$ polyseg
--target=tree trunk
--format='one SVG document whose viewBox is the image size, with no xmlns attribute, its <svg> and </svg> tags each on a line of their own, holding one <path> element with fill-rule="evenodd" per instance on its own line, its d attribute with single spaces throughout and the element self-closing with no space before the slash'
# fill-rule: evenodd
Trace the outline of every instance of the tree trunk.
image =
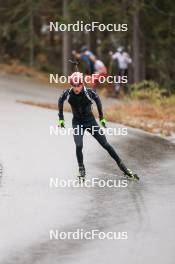
<svg viewBox="0 0 175 264">
<path fill-rule="evenodd" d="M 34 64 L 34 32 L 33 17 L 33 9 L 31 5 L 30 9 L 31 7 L 30 14 L 30 22 L 29 20 L 30 26 L 29 24 L 30 28 L 30 48 L 29 63 L 30 67 L 32 67 Z"/>
<path fill-rule="evenodd" d="M 69 32 L 65 31 L 63 33 L 63 38 L 62 53 L 62 59 L 63 73 L 66 77 L 68 74 L 68 64 L 69 48 L 69 40 L 68 33 Z M 66 18 L 68 17 L 68 0 L 63 0 L 63 17 Z"/>
<path fill-rule="evenodd" d="M 138 6 L 139 2 L 138 0 L 134 0 L 134 8 L 135 8 L 133 16 L 133 57 L 134 75 L 134 81 L 135 83 L 139 82 L 141 78 L 140 77 L 140 37 L 139 20 L 139 13 Z"/>
</svg>

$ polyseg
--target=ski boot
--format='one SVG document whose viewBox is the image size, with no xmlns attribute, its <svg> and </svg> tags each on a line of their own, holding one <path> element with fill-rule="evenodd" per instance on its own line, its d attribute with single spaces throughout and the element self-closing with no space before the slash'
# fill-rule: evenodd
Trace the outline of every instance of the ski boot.
<svg viewBox="0 0 175 264">
<path fill-rule="evenodd" d="M 84 182 L 85 181 L 85 177 L 86 173 L 84 165 L 80 165 L 82 166 L 79 166 L 79 173 L 78 177 L 79 183 Z"/>
<path fill-rule="evenodd" d="M 129 180 L 139 180 L 139 179 L 138 175 L 133 173 L 131 170 L 126 167 L 124 163 L 120 160 L 120 163 L 119 161 L 118 165 L 120 169 L 123 173 L 125 178 L 127 178 Z"/>
</svg>

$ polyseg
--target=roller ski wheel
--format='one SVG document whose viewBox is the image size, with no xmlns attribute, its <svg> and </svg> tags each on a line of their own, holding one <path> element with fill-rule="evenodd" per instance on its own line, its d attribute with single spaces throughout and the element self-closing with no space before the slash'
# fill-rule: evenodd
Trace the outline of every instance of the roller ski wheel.
<svg viewBox="0 0 175 264">
<path fill-rule="evenodd" d="M 80 184 L 85 182 L 85 178 L 86 179 L 84 175 L 83 177 L 79 175 L 77 176 L 78 180 L 78 181 Z"/>
<path fill-rule="evenodd" d="M 84 176 L 86 176 L 85 167 L 84 166 L 80 166 L 79 169 L 79 173 L 77 177 L 78 177 L 79 184 L 80 183 L 86 182 L 85 181 L 86 177 Z"/>
<path fill-rule="evenodd" d="M 139 176 L 138 175 L 133 173 L 130 169 L 127 169 L 127 173 L 124 173 L 124 177 L 128 179 L 128 180 L 135 181 L 139 181 Z"/>
</svg>

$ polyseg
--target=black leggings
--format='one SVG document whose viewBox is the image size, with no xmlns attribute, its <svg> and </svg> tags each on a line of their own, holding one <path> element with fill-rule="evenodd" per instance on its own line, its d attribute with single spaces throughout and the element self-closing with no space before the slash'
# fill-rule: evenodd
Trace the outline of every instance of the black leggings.
<svg viewBox="0 0 175 264">
<path fill-rule="evenodd" d="M 76 146 L 76 153 L 77 159 L 79 166 L 83 165 L 83 155 L 82 151 L 83 147 L 83 139 L 84 131 L 87 130 L 100 144 L 103 148 L 107 150 L 110 155 L 116 162 L 121 170 L 125 173 L 126 173 L 127 169 L 120 158 L 117 154 L 113 147 L 109 144 L 106 138 L 102 133 L 100 135 L 100 128 L 95 119 L 87 123 L 81 124 L 75 121 L 73 121 L 74 135 L 74 139 Z"/>
</svg>

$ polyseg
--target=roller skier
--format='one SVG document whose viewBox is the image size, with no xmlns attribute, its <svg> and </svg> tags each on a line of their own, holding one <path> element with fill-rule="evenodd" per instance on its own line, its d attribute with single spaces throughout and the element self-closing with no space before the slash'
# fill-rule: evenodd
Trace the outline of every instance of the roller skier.
<svg viewBox="0 0 175 264">
<path fill-rule="evenodd" d="M 82 150 L 83 150 L 83 139 L 84 131 L 88 130 L 92 135 L 99 143 L 109 154 L 114 160 L 117 164 L 120 169 L 128 179 L 137 180 L 140 178 L 130 170 L 125 165 L 112 146 L 108 142 L 105 136 L 100 133 L 100 127 L 96 121 L 91 108 L 93 102 L 95 102 L 98 110 L 100 123 L 102 127 L 106 127 L 106 121 L 103 115 L 102 104 L 100 99 L 96 92 L 92 89 L 85 87 L 83 83 L 83 74 L 79 72 L 75 72 L 70 76 L 69 81 L 72 88 L 65 90 L 61 96 L 58 101 L 59 117 L 59 123 L 58 125 L 64 128 L 65 126 L 63 111 L 64 102 L 67 100 L 71 107 L 73 115 L 72 123 L 72 127 L 78 129 L 79 133 L 74 134 L 74 140 L 76 147 L 76 155 L 79 168 L 79 176 L 84 178 L 86 174 Z M 95 129 L 92 128 L 95 127 Z"/>
</svg>

